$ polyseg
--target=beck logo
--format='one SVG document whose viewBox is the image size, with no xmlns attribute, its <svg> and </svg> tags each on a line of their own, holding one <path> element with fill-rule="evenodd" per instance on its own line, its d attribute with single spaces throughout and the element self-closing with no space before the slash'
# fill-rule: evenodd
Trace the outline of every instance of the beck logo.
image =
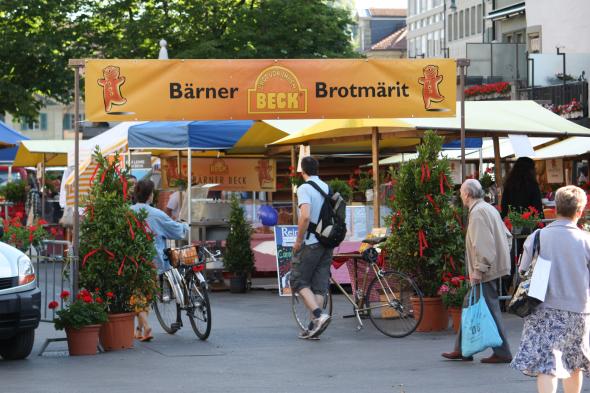
<svg viewBox="0 0 590 393">
<path fill-rule="evenodd" d="M 262 71 L 256 80 L 254 89 L 248 89 L 248 113 L 307 113 L 307 89 L 302 89 L 296 76 L 289 69 L 279 66 L 271 66 Z"/>
<path fill-rule="evenodd" d="M 103 78 L 97 80 L 98 85 L 103 88 L 103 96 L 105 112 L 109 113 L 112 112 L 112 106 L 115 105 L 119 106 L 126 103 L 127 99 L 122 96 L 121 87 L 125 82 L 126 78 L 124 76 L 120 76 L 120 68 L 116 66 L 111 66 L 104 67 L 103 72 Z"/>
</svg>

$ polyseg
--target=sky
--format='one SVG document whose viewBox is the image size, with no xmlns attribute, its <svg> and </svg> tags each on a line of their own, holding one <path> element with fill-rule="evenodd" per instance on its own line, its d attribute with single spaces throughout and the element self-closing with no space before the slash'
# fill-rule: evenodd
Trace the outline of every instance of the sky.
<svg viewBox="0 0 590 393">
<path fill-rule="evenodd" d="M 363 8 L 400 8 L 407 9 L 407 0 L 356 0 L 356 9 Z"/>
</svg>

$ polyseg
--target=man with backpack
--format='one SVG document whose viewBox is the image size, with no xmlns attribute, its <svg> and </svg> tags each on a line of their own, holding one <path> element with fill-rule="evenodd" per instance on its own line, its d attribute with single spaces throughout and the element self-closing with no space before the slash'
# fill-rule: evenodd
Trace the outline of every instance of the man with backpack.
<svg viewBox="0 0 590 393">
<path fill-rule="evenodd" d="M 346 231 L 346 226 L 344 220 L 346 206 L 339 194 L 332 195 L 327 184 L 318 178 L 318 161 L 309 156 L 301 160 L 302 176 L 306 182 L 297 188 L 297 193 L 299 208 L 299 214 L 297 238 L 293 247 L 293 252 L 290 281 L 292 290 L 297 292 L 312 315 L 312 319 L 307 330 L 300 333 L 299 338 L 306 339 L 316 339 L 329 323 L 330 316 L 322 311 L 325 296 L 329 287 L 330 272 L 333 250 L 344 238 Z"/>
</svg>

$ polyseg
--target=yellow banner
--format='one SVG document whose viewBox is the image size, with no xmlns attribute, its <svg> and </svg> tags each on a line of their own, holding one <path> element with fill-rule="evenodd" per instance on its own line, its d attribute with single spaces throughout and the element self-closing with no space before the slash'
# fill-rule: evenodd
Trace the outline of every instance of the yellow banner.
<svg viewBox="0 0 590 393">
<path fill-rule="evenodd" d="M 328 118 L 450 117 L 455 115 L 456 87 L 456 61 L 451 59 L 387 60 L 340 59 L 318 60 L 87 60 L 85 74 L 85 96 L 86 119 L 92 121 L 152 120 L 218 120 Z"/>
<path fill-rule="evenodd" d="M 192 185 L 218 184 L 211 190 L 244 191 L 265 191 L 274 192 L 276 188 L 276 163 L 274 159 L 255 158 L 251 159 L 231 158 L 192 158 Z M 173 180 L 179 179 L 186 184 L 187 174 L 187 161 L 185 157 L 181 161 L 181 171 L 178 170 L 178 159 L 173 157 L 162 159 L 162 188 L 166 189 L 175 185 Z"/>
</svg>

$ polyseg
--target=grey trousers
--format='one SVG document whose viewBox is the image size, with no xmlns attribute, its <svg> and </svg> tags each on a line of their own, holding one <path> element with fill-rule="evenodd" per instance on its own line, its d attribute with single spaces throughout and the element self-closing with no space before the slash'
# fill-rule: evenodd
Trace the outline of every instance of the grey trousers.
<svg viewBox="0 0 590 393">
<path fill-rule="evenodd" d="M 492 348 L 495 355 L 505 358 L 512 358 L 512 356 L 506 336 L 503 323 L 498 297 L 498 280 L 488 281 L 483 283 L 483 296 L 495 322 L 503 342 L 500 347 Z M 461 352 L 461 329 L 459 329 L 455 343 L 454 351 Z M 464 297 L 463 307 L 467 307 L 469 302 L 469 293 Z M 476 301 L 479 299 L 479 284 L 474 287 L 477 293 L 475 297 Z"/>
</svg>

